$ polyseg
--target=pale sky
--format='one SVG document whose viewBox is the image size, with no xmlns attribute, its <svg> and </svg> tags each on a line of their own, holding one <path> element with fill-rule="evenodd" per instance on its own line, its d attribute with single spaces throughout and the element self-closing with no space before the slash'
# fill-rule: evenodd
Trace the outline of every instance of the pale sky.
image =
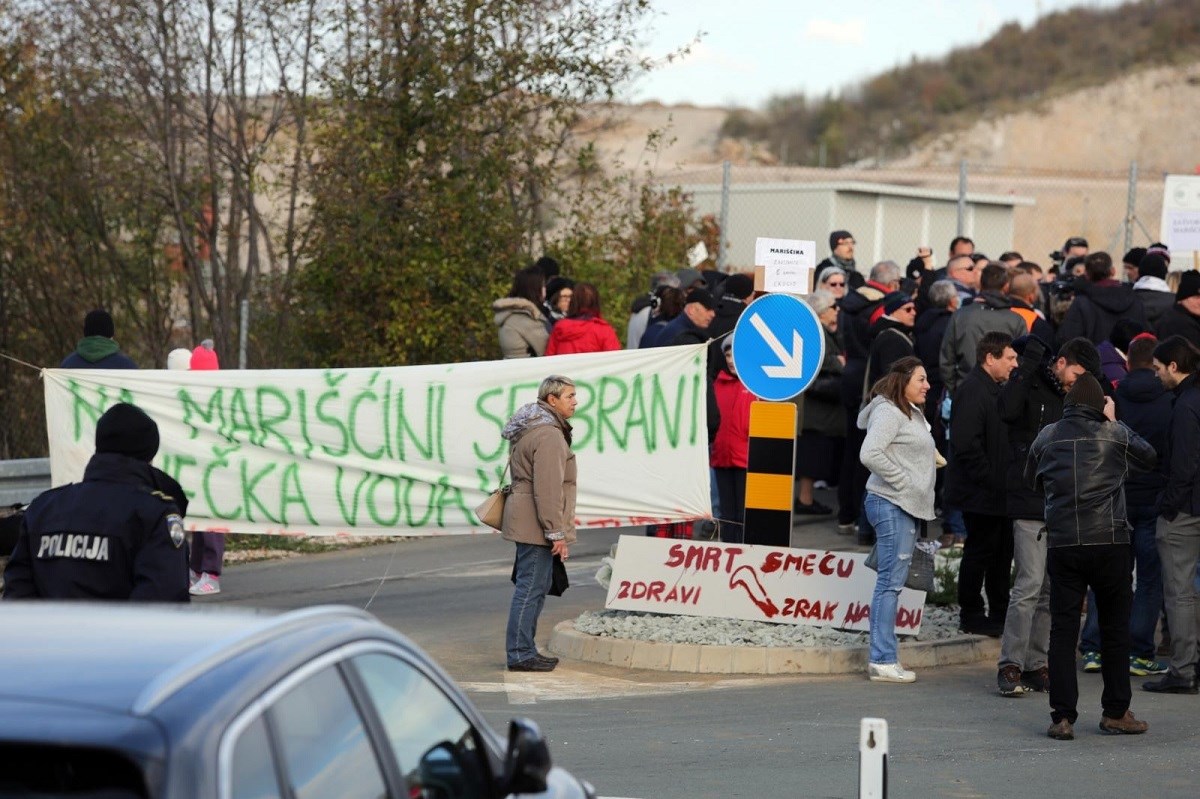
<svg viewBox="0 0 1200 799">
<path fill-rule="evenodd" d="M 953 48 L 981 43 L 1006 22 L 1017 21 L 1027 28 L 1041 15 L 1081 5 L 1098 7 L 1118 5 L 1116 0 L 887 0 L 653 0 L 653 31 L 644 44 L 644 53 L 657 60 L 702 32 L 704 36 L 687 57 L 662 66 L 632 86 L 626 100 L 758 108 L 772 95 L 802 92 L 818 97 L 917 57 L 939 57 Z"/>
</svg>

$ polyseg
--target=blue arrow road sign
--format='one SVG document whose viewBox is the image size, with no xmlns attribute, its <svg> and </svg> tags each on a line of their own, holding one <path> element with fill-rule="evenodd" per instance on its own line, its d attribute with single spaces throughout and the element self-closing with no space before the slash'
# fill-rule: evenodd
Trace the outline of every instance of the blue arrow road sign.
<svg viewBox="0 0 1200 799">
<path fill-rule="evenodd" d="M 805 390 L 817 376 L 824 358 L 825 336 L 819 320 L 807 302 L 787 294 L 771 294 L 758 298 L 746 308 L 735 327 L 732 352 L 735 369 L 744 385 L 760 399 L 774 401 L 790 399 Z"/>
</svg>

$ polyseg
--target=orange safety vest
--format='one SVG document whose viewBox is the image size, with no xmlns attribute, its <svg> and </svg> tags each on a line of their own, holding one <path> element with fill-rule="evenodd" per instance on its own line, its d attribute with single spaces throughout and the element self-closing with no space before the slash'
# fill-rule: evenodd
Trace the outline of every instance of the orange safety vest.
<svg viewBox="0 0 1200 799">
<path fill-rule="evenodd" d="M 1032 332 L 1032 329 L 1039 316 L 1036 310 L 1029 308 L 1023 308 L 1013 307 L 1009 309 L 1019 316 L 1025 321 L 1027 332 Z"/>
</svg>

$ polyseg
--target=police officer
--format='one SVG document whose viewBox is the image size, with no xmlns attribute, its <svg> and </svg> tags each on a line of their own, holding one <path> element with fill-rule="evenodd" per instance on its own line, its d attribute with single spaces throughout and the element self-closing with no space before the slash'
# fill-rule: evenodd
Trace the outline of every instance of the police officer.
<svg viewBox="0 0 1200 799">
<path fill-rule="evenodd" d="M 18 542 L 5 571 L 5 599 L 37 598 L 188 602 L 188 556 L 182 519 L 187 503 L 177 482 L 150 464 L 160 445 L 157 425 L 142 409 L 130 404 L 118 403 L 101 416 L 96 429 L 96 451 L 86 467 L 83 481 L 43 492 L 26 510 Z"/>
</svg>

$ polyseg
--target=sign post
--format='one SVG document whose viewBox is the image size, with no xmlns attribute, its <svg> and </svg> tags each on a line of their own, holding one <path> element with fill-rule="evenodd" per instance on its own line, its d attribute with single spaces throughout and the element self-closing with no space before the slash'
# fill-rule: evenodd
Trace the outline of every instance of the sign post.
<svg viewBox="0 0 1200 799">
<path fill-rule="evenodd" d="M 746 543 L 786 547 L 790 545 L 792 527 L 796 410 L 793 404 L 780 404 L 803 392 L 818 376 L 825 353 L 825 337 L 820 321 L 807 302 L 786 293 L 762 296 L 749 305 L 742 314 L 734 330 L 733 361 L 739 377 L 748 390 L 764 402 L 754 402 L 751 409 L 744 526 Z"/>
</svg>

